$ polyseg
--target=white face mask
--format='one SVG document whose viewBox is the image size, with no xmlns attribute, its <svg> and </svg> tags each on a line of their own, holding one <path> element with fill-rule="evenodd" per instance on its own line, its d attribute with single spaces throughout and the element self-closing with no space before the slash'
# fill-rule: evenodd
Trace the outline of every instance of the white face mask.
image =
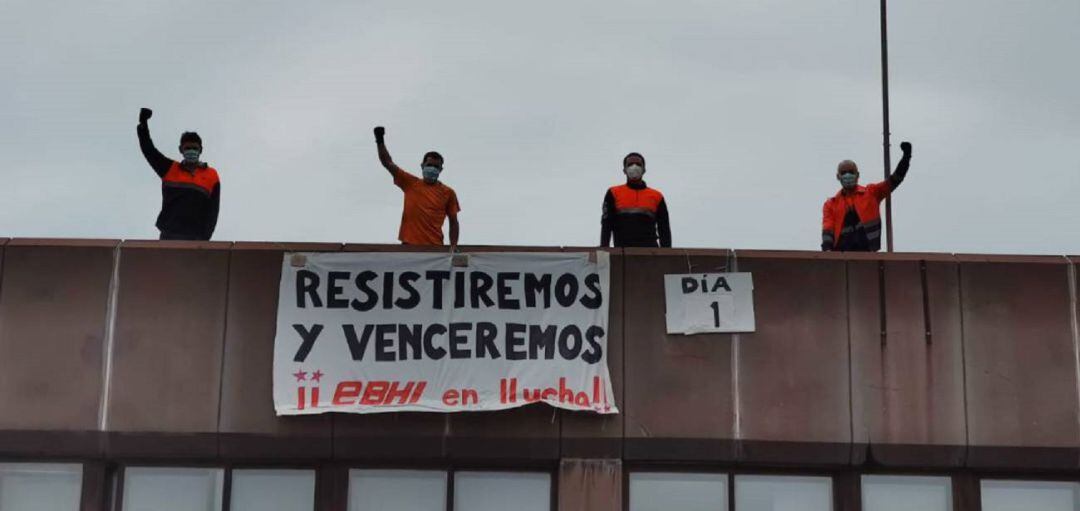
<svg viewBox="0 0 1080 511">
<path fill-rule="evenodd" d="M 201 151 L 196 149 L 190 149 L 182 151 L 185 162 L 190 163 L 197 163 L 201 154 Z"/>
<path fill-rule="evenodd" d="M 628 178 L 635 181 L 641 179 L 644 173 L 644 167 L 637 164 L 633 164 L 625 167 L 624 171 Z"/>
</svg>

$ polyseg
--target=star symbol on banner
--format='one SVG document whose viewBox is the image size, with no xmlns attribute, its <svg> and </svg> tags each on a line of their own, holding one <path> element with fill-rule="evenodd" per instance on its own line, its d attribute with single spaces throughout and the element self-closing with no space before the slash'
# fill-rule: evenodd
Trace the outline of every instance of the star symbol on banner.
<svg viewBox="0 0 1080 511">
<path fill-rule="evenodd" d="M 315 382 L 320 382 L 321 378 L 325 375 L 324 374 L 321 370 L 316 370 L 311 376 L 311 380 Z"/>
<path fill-rule="evenodd" d="M 307 373 L 303 371 L 299 371 L 291 374 L 296 378 L 297 383 L 298 382 L 300 381 L 304 381 L 308 378 L 306 378 Z"/>
</svg>

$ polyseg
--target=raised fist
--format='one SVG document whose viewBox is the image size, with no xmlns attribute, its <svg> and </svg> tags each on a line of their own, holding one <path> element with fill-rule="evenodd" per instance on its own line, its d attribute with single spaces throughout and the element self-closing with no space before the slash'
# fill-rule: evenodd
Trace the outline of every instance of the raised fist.
<svg viewBox="0 0 1080 511">
<path fill-rule="evenodd" d="M 139 116 L 139 122 L 144 123 L 152 117 L 153 113 L 151 109 L 147 108 L 141 108 Z"/>
<path fill-rule="evenodd" d="M 900 147 L 902 151 L 905 155 L 910 155 L 912 151 L 912 144 L 909 142 L 904 141 L 906 142 L 901 142 Z"/>
<path fill-rule="evenodd" d="M 381 126 L 379 126 L 374 128 L 374 134 L 377 142 L 381 142 L 382 141 L 385 134 L 385 128 Z"/>
</svg>

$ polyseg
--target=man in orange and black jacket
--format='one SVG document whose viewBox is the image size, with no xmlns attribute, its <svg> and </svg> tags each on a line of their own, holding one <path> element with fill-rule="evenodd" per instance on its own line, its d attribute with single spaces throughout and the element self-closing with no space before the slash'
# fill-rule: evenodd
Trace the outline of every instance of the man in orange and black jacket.
<svg viewBox="0 0 1080 511">
<path fill-rule="evenodd" d="M 608 247 L 614 234 L 614 247 L 671 247 L 671 235 L 668 211 L 663 195 L 660 191 L 648 187 L 642 178 L 645 171 L 645 159 L 638 153 L 629 153 L 623 160 L 623 171 L 627 178 L 626 184 L 610 188 L 604 198 L 602 214 L 601 247 Z"/>
<path fill-rule="evenodd" d="M 895 170 L 886 181 L 875 183 L 865 186 L 858 185 L 859 172 L 856 163 L 848 159 L 839 163 L 837 170 L 837 179 L 843 187 L 837 194 L 826 201 L 823 208 L 822 237 L 822 251 L 861 251 L 870 252 L 880 250 L 882 229 L 879 204 L 897 188 L 903 181 L 909 168 L 912 149 L 910 142 L 901 142 L 901 148 L 903 155 Z"/>
<path fill-rule="evenodd" d="M 156 149 L 151 139 L 147 122 L 152 115 L 151 109 L 143 108 L 140 113 L 137 131 L 141 151 L 149 164 L 162 180 L 162 206 L 156 222 L 162 240 L 210 240 L 217 223 L 220 201 L 220 181 L 216 170 L 198 159 L 202 152 L 202 140 L 196 132 L 186 132 L 181 135 L 179 149 L 184 159 L 180 162 L 169 159 Z"/>
</svg>

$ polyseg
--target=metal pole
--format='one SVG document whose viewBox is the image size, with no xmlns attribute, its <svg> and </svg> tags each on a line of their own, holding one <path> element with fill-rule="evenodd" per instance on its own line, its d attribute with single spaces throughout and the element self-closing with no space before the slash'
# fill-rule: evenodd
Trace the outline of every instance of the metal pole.
<svg viewBox="0 0 1080 511">
<path fill-rule="evenodd" d="M 887 16 L 887 0 L 880 0 L 880 22 L 882 73 L 883 128 L 883 151 L 885 180 L 888 181 L 891 173 L 889 101 L 888 74 Z M 891 204 L 891 194 L 886 198 L 885 231 L 887 238 L 887 252 L 893 252 L 893 238 Z"/>
</svg>

